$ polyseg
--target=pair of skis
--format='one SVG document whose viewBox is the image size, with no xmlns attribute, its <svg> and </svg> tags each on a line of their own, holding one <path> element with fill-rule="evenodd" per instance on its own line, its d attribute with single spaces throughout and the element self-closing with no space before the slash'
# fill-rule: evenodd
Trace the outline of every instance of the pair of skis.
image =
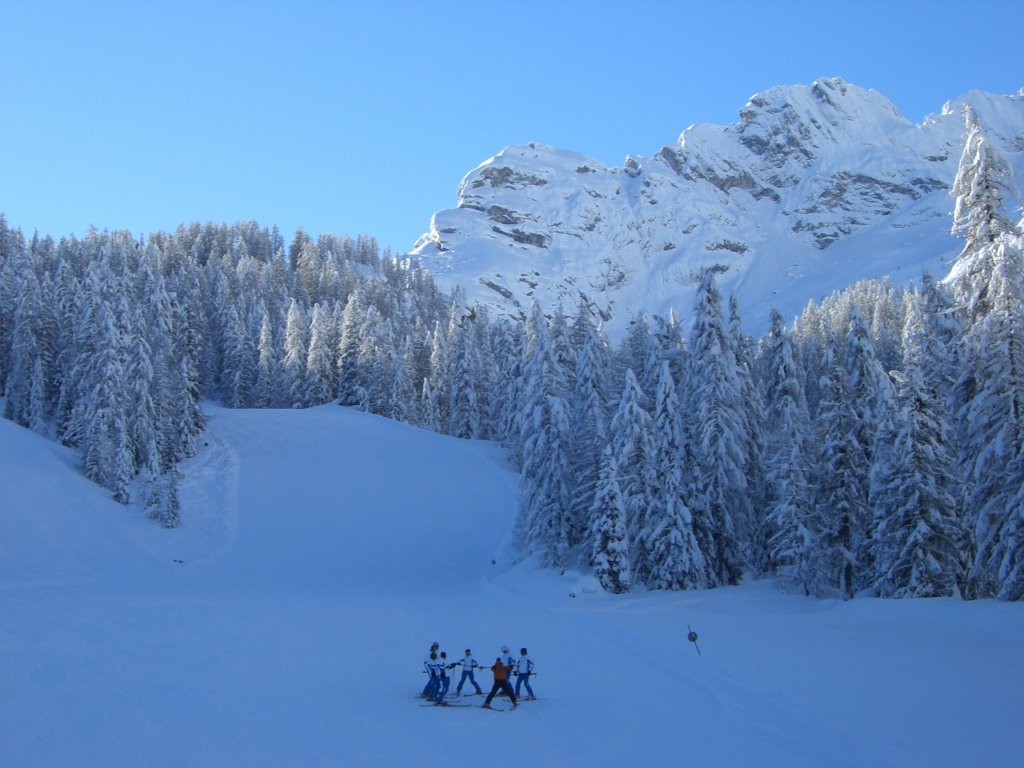
<svg viewBox="0 0 1024 768">
<path fill-rule="evenodd" d="M 470 703 L 450 703 L 446 702 L 440 703 L 429 702 L 420 704 L 421 707 L 452 708 L 477 708 L 500 712 L 510 708 L 499 707 L 479 705 Z"/>
</svg>

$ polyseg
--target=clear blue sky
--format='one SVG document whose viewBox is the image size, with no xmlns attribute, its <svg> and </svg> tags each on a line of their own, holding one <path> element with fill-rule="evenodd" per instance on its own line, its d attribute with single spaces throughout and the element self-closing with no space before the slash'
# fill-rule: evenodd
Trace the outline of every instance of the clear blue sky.
<svg viewBox="0 0 1024 768">
<path fill-rule="evenodd" d="M 732 123 L 750 95 L 774 85 L 804 83 L 832 74 L 881 92 L 915 123 L 947 101 L 973 88 L 1013 94 L 1024 85 L 1019 5 L 1011 0 L 767 2 L 615 0 L 424 2 L 191 2 L 64 2 L 0 0 L 0 207 L 12 225 L 57 237 L 87 229 L 171 230 L 182 222 L 256 220 L 290 237 L 294 230 L 372 235 L 401 253 L 428 227 L 431 213 L 456 204 L 458 183 L 465 173 L 509 144 L 533 141 L 578 151 L 617 166 L 629 154 L 650 156 L 694 122 Z"/>
</svg>

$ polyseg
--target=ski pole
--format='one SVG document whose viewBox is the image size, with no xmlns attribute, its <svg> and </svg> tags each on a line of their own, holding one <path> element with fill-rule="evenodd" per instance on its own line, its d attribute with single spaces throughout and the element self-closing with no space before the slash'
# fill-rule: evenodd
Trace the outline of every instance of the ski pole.
<svg viewBox="0 0 1024 768">
<path fill-rule="evenodd" d="M 702 655 L 700 651 L 699 646 L 697 643 L 698 639 L 697 633 L 691 629 L 689 625 L 687 625 L 688 631 L 687 639 L 694 644 L 699 656 Z"/>
</svg>

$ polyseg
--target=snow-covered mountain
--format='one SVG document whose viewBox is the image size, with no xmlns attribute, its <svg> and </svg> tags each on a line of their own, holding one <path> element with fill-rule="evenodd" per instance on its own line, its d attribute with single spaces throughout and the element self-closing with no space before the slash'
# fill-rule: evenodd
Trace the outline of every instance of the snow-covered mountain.
<svg viewBox="0 0 1024 768">
<path fill-rule="evenodd" d="M 687 316 L 698 274 L 709 267 L 720 273 L 721 287 L 737 292 L 745 322 L 751 330 L 761 330 L 772 307 L 791 315 L 813 300 L 860 279 L 889 276 L 899 285 L 917 277 L 925 270 L 942 277 L 962 245 L 948 234 L 953 203 L 948 193 L 961 154 L 965 104 L 974 109 L 988 137 L 1020 177 L 1024 172 L 1024 91 L 1008 97 L 973 91 L 944 105 L 942 110 L 914 126 L 883 94 L 830 77 L 807 85 L 776 87 L 752 97 L 740 112 L 740 122 L 727 126 L 696 124 L 683 132 L 677 145 L 661 147 L 651 158 L 629 156 L 619 169 L 577 153 L 534 144 L 508 147 L 467 174 L 460 185 L 458 207 L 438 212 L 412 251 L 447 289 L 460 285 L 468 295 L 503 314 L 522 315 L 535 298 L 547 309 L 559 303 L 571 312 L 582 296 L 616 329 L 638 311 Z"/>
</svg>

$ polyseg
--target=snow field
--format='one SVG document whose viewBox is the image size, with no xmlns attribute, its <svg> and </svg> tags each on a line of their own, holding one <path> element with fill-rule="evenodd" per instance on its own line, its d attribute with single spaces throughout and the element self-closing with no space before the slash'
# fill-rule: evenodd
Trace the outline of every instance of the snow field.
<svg viewBox="0 0 1024 768">
<path fill-rule="evenodd" d="M 182 468 L 182 527 L 165 532 L 79 476 L 75 454 L 5 421 L 0 428 L 0 766 L 450 766 L 531 764 L 569 766 L 1012 766 L 1020 764 L 1017 740 L 1024 612 L 1020 605 L 981 601 L 817 601 L 781 592 L 769 581 L 707 592 L 610 595 L 589 591 L 590 577 L 509 564 L 508 541 L 516 510 L 515 478 L 494 446 L 443 437 L 331 405 L 302 411 L 234 411 L 211 408 L 204 448 Z M 537 665 L 536 700 L 504 714 L 417 706 L 422 656 L 433 639 L 456 661 L 467 646 L 488 666 L 503 643 L 528 647 Z M 686 638 L 688 624 L 699 633 L 700 656 Z M 486 692 L 492 679 L 486 670 L 476 677 Z"/>
</svg>

